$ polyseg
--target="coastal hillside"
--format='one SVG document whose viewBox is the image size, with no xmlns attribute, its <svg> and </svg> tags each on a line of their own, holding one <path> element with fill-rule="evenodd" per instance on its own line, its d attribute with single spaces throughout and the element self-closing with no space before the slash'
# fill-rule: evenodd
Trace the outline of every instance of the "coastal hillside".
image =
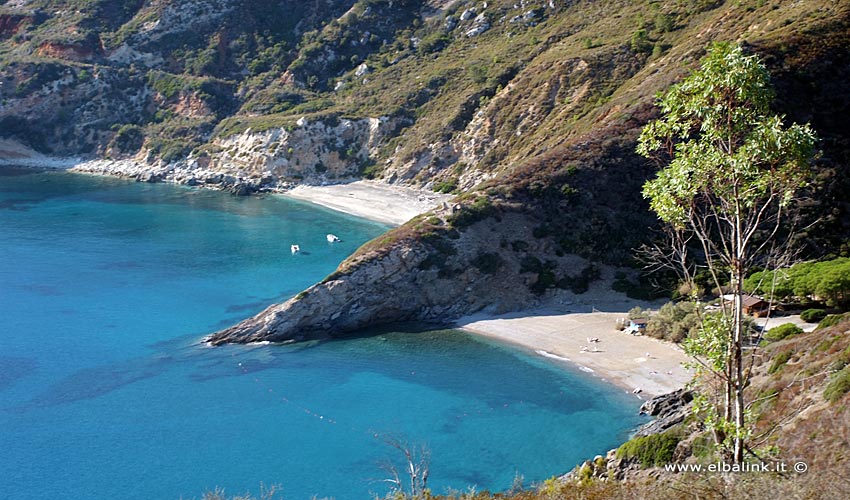
<svg viewBox="0 0 850 500">
<path fill-rule="evenodd" d="M 150 181 L 167 181 L 229 189 L 236 194 L 366 178 L 454 194 L 457 198 L 367 244 L 323 282 L 210 340 L 214 343 L 268 339 L 282 340 L 341 334 L 367 325 L 402 320 L 447 320 L 477 311 L 509 311 L 552 300 L 571 301 L 599 277 L 618 282 L 620 290 L 638 290 L 637 272 L 630 270 L 632 249 L 650 238 L 655 221 L 639 191 L 656 167 L 634 153 L 637 133 L 655 115 L 654 96 L 690 71 L 713 40 L 736 40 L 768 62 L 777 90 L 776 109 L 790 121 L 810 122 L 822 139 L 817 179 L 808 192 L 805 250 L 811 257 L 846 251 L 850 233 L 846 81 L 850 75 L 850 5 L 829 1 L 581 1 L 319 0 L 314 2 L 196 1 L 11 0 L 0 5 L 0 134 L 8 160 L 32 150 L 42 155 L 106 160 L 82 168 Z"/>
<path fill-rule="evenodd" d="M 850 390 L 850 323 L 845 318 L 842 322 L 827 321 L 812 332 L 794 335 L 758 351 L 752 368 L 753 378 L 747 390 L 754 422 L 752 446 L 748 453 L 748 462 L 769 464 L 770 473 L 757 469 L 739 474 L 731 481 L 718 474 L 694 471 L 694 467 L 707 467 L 715 458 L 707 432 L 693 419 L 648 438 L 638 447 L 635 439 L 609 454 L 602 468 L 590 460 L 561 480 L 550 481 L 537 492 L 524 492 L 507 498 L 525 499 L 550 498 L 681 498 L 688 493 L 701 498 L 807 498 L 840 499 L 850 495 L 850 486 L 842 477 L 849 464 L 846 451 L 850 441 L 848 422 L 850 415 L 847 404 Z M 665 450 L 653 455 L 650 442 Z M 614 478 L 628 481 L 606 481 Z"/>
</svg>

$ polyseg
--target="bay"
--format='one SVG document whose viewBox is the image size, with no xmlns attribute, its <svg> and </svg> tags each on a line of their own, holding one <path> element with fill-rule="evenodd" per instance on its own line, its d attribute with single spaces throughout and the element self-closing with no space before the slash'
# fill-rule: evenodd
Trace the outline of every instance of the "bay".
<svg viewBox="0 0 850 500">
<path fill-rule="evenodd" d="M 389 229 L 385 226 L 280 197 L 233 197 L 220 192 L 159 184 L 142 184 L 117 179 L 3 167 L 0 171 L 0 429 L 0 492 L 18 499 L 75 498 L 200 498 L 205 491 L 220 487 L 230 494 L 258 493 L 260 484 L 280 484 L 285 498 L 333 497 L 342 500 L 386 495 L 387 462 L 403 465 L 390 440 L 422 445 L 431 451 L 431 488 L 440 494 L 450 488 L 507 489 L 518 475 L 528 484 L 564 471 L 575 463 L 616 445 L 642 420 L 636 414 L 638 401 L 623 391 L 515 349 L 449 330 L 428 330 L 417 324 L 365 332 L 344 340 L 284 346 L 228 346 L 208 349 L 197 342 L 204 336 L 296 294 L 328 274 L 361 244 Z M 339 235 L 341 243 L 328 244 L 326 233 Z M 299 244 L 303 252 L 292 256 L 289 245 Z"/>
</svg>

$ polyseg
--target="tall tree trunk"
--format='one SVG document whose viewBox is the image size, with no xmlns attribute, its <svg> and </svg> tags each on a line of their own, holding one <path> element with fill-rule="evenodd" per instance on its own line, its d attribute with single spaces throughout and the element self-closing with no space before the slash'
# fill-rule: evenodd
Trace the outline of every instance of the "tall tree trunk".
<svg viewBox="0 0 850 500">
<path fill-rule="evenodd" d="M 743 349 L 744 322 L 743 311 L 743 293 L 744 263 L 745 255 L 744 250 L 743 233 L 741 223 L 740 210 L 736 208 L 736 222 L 734 242 L 735 257 L 732 264 L 732 279 L 734 298 L 734 326 L 732 342 L 732 359 L 733 375 L 730 379 L 731 388 L 734 398 L 735 435 L 733 459 L 735 463 L 743 463 L 743 432 L 745 428 L 744 400 Z"/>
</svg>

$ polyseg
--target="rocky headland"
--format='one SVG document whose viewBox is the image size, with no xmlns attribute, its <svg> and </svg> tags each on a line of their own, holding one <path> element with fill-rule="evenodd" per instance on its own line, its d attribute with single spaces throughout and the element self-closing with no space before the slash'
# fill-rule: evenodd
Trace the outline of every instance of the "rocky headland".
<svg viewBox="0 0 850 500">
<path fill-rule="evenodd" d="M 446 324 L 463 316 L 482 311 L 498 314 L 540 304 L 549 285 L 537 287 L 539 269 L 532 268 L 535 253 L 545 253 L 547 242 L 525 243 L 525 238 L 533 241 L 532 227 L 521 213 L 500 212 L 498 225 L 483 219 L 460 231 L 447 227 L 453 208 L 449 207 L 415 218 L 386 237 L 371 241 L 343 263 L 334 274 L 282 304 L 272 306 L 254 317 L 204 338 L 210 344 L 257 342 L 261 341 L 284 342 L 339 336 L 369 326 L 404 321 L 416 321 Z M 571 274 L 560 277 L 564 289 L 556 289 L 554 281 L 546 299 L 570 301 L 574 295 L 566 284 L 581 281 L 582 272 L 590 265 L 587 260 L 573 255 L 565 255 L 551 266 L 571 270 Z"/>
</svg>

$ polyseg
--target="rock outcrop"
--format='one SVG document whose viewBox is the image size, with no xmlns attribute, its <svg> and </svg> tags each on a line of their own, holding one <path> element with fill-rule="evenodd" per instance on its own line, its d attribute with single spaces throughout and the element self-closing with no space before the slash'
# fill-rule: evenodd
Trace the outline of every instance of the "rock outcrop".
<svg viewBox="0 0 850 500">
<path fill-rule="evenodd" d="M 386 117 L 343 119 L 330 118 L 315 120 L 299 119 L 294 127 L 280 127 L 256 132 L 249 129 L 240 133 L 217 139 L 213 143 L 213 148 L 219 152 L 212 156 L 209 168 L 215 171 L 238 173 L 247 177 L 269 177 L 296 182 L 317 183 L 360 177 L 362 169 L 377 152 L 377 148 L 389 129 L 394 128 L 394 122 Z"/>
<path fill-rule="evenodd" d="M 633 437 L 647 436 L 655 434 L 661 434 L 684 421 L 691 411 L 693 396 L 693 391 L 683 388 L 668 394 L 660 395 L 644 403 L 640 409 L 640 414 L 657 417 L 656 419 L 640 427 Z M 592 460 L 587 460 L 559 478 L 562 482 L 583 482 L 591 479 L 612 480 L 623 480 L 632 476 L 640 474 L 643 469 L 638 459 L 618 456 L 618 449 L 611 449 L 604 456 L 598 455 Z"/>
<path fill-rule="evenodd" d="M 644 403 L 639 410 L 641 414 L 657 417 L 656 419 L 642 426 L 635 435 L 638 436 L 644 436 L 661 433 L 683 422 L 688 415 L 690 415 L 692 408 L 693 392 L 683 388 L 668 394 L 658 396 Z"/>
<path fill-rule="evenodd" d="M 246 131 L 216 140 L 213 144 L 219 151 L 214 156 L 204 153 L 168 163 L 145 149 L 131 159 L 89 161 L 76 166 L 74 171 L 130 178 L 142 182 L 170 182 L 193 186 L 215 187 L 239 195 L 270 191 L 284 191 L 298 184 L 319 184 L 344 181 L 359 178 L 360 170 L 377 148 L 387 128 L 394 126 L 388 118 L 341 119 L 308 121 L 302 117 L 294 128 L 281 127 L 258 132 Z"/>
<path fill-rule="evenodd" d="M 259 192 L 281 192 L 293 186 L 270 176 L 259 176 L 239 171 L 213 170 L 201 159 L 195 158 L 190 160 L 171 163 L 156 161 L 150 163 L 134 160 L 97 160 L 80 163 L 69 169 L 75 172 L 114 176 L 131 179 L 141 182 L 168 182 L 185 185 L 220 189 L 239 196 L 247 195 Z"/>
<path fill-rule="evenodd" d="M 540 300 L 554 296 L 572 299 L 572 292 L 554 287 L 544 289 L 534 288 L 540 279 L 538 272 L 528 268 L 528 261 L 547 252 L 545 240 L 534 241 L 528 219 L 520 213 L 503 213 L 497 228 L 485 219 L 464 228 L 463 232 L 443 227 L 430 228 L 425 215 L 415 219 L 396 231 L 409 234 L 392 242 L 377 241 L 342 264 L 335 274 L 284 303 L 272 306 L 254 317 L 207 337 L 205 341 L 213 345 L 262 341 L 285 342 L 332 337 L 369 326 L 404 321 L 417 321 L 446 323 L 465 315 L 484 310 L 499 313 L 537 304 Z M 580 276 L 588 261 L 572 255 L 565 255 L 551 262 L 552 268 L 571 276 Z M 430 220 L 449 217 L 451 208 L 426 217 Z M 528 241 L 520 250 L 508 242 Z M 411 234 L 421 225 L 426 233 Z M 437 234 L 444 231 L 452 234 L 441 239 Z M 490 247 L 491 252 L 482 254 L 480 249 Z"/>
</svg>

